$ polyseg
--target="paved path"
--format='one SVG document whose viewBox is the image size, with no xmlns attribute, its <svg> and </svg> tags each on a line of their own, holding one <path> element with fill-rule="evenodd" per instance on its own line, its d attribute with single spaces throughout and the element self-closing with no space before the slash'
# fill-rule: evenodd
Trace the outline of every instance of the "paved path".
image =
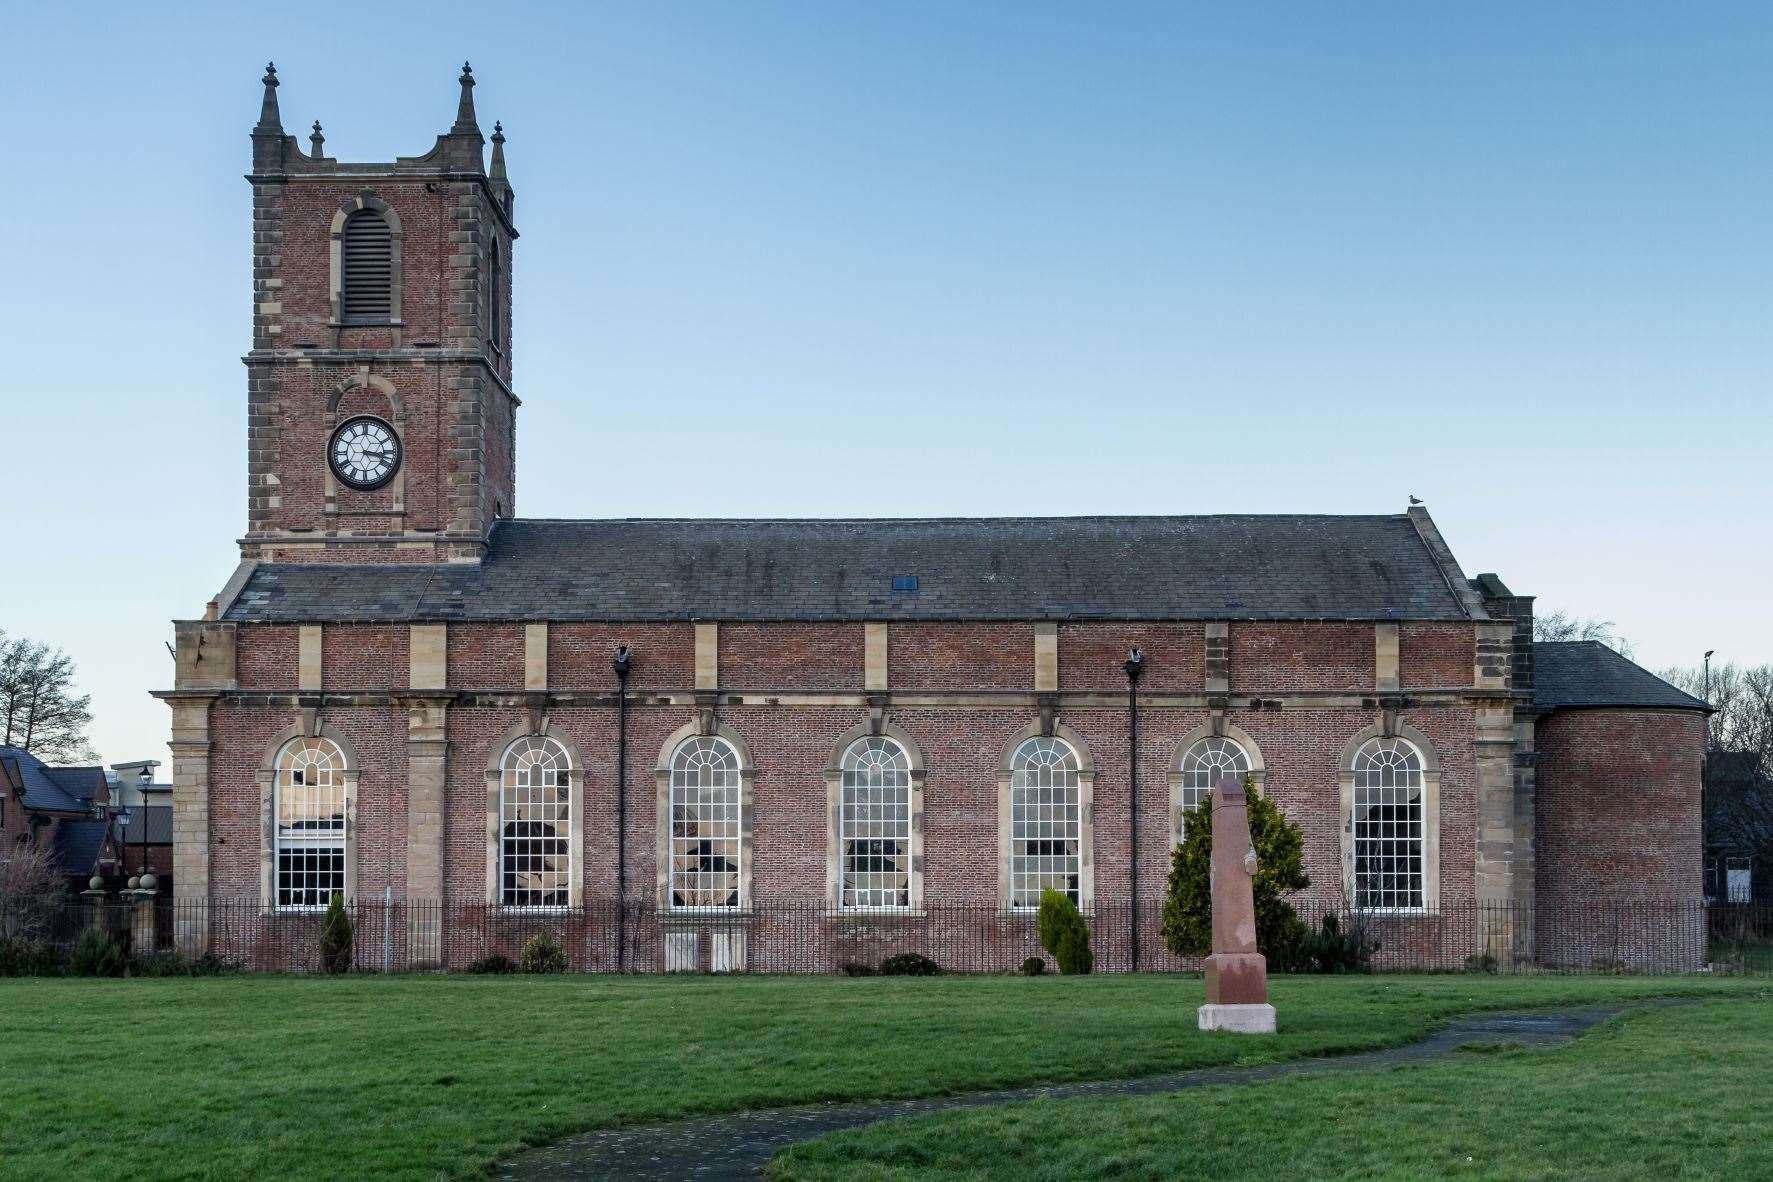
<svg viewBox="0 0 1773 1182">
<path fill-rule="evenodd" d="M 1508 1043 L 1539 1047 L 1558 1045 L 1629 1007 L 1614 1006 L 1553 1009 L 1479 1015 L 1456 1022 L 1413 1044 L 1346 1056 L 1298 1060 L 1262 1066 L 1209 1068 L 1141 1078 L 1033 1087 L 921 1099 L 833 1104 L 744 1112 L 651 1125 L 593 1131 L 524 1154 L 499 1168 L 499 1178 L 524 1182 L 587 1182 L 614 1178 L 634 1182 L 755 1179 L 776 1151 L 833 1132 L 902 1117 L 1045 1098 L 1141 1096 L 1214 1085 L 1254 1083 L 1286 1076 L 1362 1069 L 1431 1060 L 1468 1043 Z"/>
</svg>

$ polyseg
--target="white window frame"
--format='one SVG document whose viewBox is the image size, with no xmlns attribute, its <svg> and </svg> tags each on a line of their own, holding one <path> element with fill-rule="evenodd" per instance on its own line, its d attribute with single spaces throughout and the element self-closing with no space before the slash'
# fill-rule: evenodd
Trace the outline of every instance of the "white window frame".
<svg viewBox="0 0 1773 1182">
<path fill-rule="evenodd" d="M 890 735 L 865 735 L 849 742 L 840 758 L 836 808 L 837 848 L 837 904 L 844 912 L 883 913 L 911 911 L 917 903 L 915 884 L 920 853 L 913 838 L 917 827 L 913 758 L 903 743 Z M 895 842 L 899 847 L 898 857 L 903 861 L 904 885 L 895 892 L 902 895 L 902 901 L 886 902 L 852 901 L 852 894 L 881 894 L 893 888 L 852 886 L 852 879 L 878 876 L 884 872 L 853 870 L 852 841 Z M 896 794 L 890 798 L 862 801 L 857 794 L 871 792 Z M 870 769 L 872 782 L 864 782 L 863 759 L 873 760 Z M 861 816 L 862 810 L 872 810 L 885 815 Z M 885 766 L 876 757 L 887 755 Z"/>
<path fill-rule="evenodd" d="M 1179 844 L 1186 836 L 1186 815 L 1205 803 L 1210 809 L 1211 793 L 1225 774 L 1235 774 L 1242 780 L 1254 777 L 1259 767 L 1247 746 L 1232 736 L 1208 734 L 1195 739 L 1183 747 L 1172 781 L 1173 845 Z"/>
<path fill-rule="evenodd" d="M 577 832 L 579 823 L 577 797 L 582 786 L 569 749 L 556 738 L 546 735 L 525 735 L 508 743 L 499 761 L 497 883 L 499 907 L 508 912 L 562 912 L 571 908 L 576 897 L 575 885 L 579 877 Z M 506 831 L 511 823 L 524 820 L 518 813 L 524 806 L 549 808 L 547 801 L 514 801 L 514 793 L 545 791 L 551 787 L 558 795 L 564 787 L 564 802 L 556 801 L 553 807 L 565 809 L 552 819 L 556 829 L 551 839 L 560 844 L 565 867 L 543 872 L 560 876 L 562 902 L 526 903 L 510 901 L 506 875 L 512 843 L 545 840 L 533 837 L 514 837 Z M 539 764 L 539 760 L 520 767 L 517 762 L 539 752 L 555 764 L 552 769 L 544 768 L 542 784 L 515 782 Z M 546 780 L 551 769 L 556 782 L 548 785 Z M 565 773 L 565 785 L 559 783 L 560 774 Z"/>
<path fill-rule="evenodd" d="M 1349 906 L 1368 915 L 1416 915 L 1430 912 L 1432 862 L 1430 856 L 1431 813 L 1426 758 L 1422 747 L 1401 735 L 1377 735 L 1366 738 L 1355 746 L 1347 771 L 1351 792 L 1347 830 L 1349 846 Z M 1414 875 L 1420 882 L 1418 901 L 1401 903 L 1383 901 L 1386 892 L 1380 892 L 1381 902 L 1364 905 L 1361 881 L 1363 842 L 1406 846 L 1414 842 Z M 1413 790 L 1415 819 L 1400 823 L 1408 827 L 1405 832 L 1366 838 L 1360 832 L 1364 824 L 1399 825 L 1399 821 L 1364 822 L 1362 812 L 1369 807 L 1385 807 L 1385 801 L 1370 800 L 1363 794 Z M 1405 783 L 1384 782 L 1398 778 L 1391 769 L 1401 768 Z M 1387 757 L 1383 763 L 1375 762 L 1376 755 Z"/>
<path fill-rule="evenodd" d="M 673 745 L 661 778 L 663 793 L 661 845 L 665 860 L 660 873 L 665 909 L 673 913 L 718 915 L 743 913 L 749 907 L 750 817 L 747 765 L 742 749 L 723 734 L 688 734 Z M 707 786 L 688 783 L 685 755 L 692 750 L 723 752 L 727 765 L 721 773 L 728 782 L 719 786 L 729 796 L 718 807 L 733 809 L 731 818 L 721 818 L 721 832 L 711 839 L 731 846 L 720 855 L 732 861 L 734 880 L 731 903 L 681 903 L 677 901 L 680 880 L 678 856 L 688 838 L 678 835 L 679 808 L 696 804 L 686 796 L 690 790 Z"/>
<path fill-rule="evenodd" d="M 274 911 L 285 913 L 311 913 L 325 910 L 333 893 L 342 894 L 349 903 L 352 894 L 351 823 L 353 785 L 347 757 L 342 747 L 328 736 L 300 734 L 280 744 L 273 759 L 268 821 L 270 840 L 268 875 L 269 903 Z M 327 889 L 325 901 L 302 903 L 286 902 L 284 854 L 299 851 L 326 851 L 335 849 L 339 865 L 337 888 Z M 324 818 L 320 811 L 330 799 L 334 805 L 336 823 L 295 834 L 285 822 L 285 807 L 295 788 L 310 790 L 317 786 L 307 781 L 316 770 L 323 770 L 328 781 L 324 787 L 329 796 L 303 815 L 317 822 Z M 293 759 L 297 752 L 327 754 L 324 764 L 308 758 L 298 768 Z M 303 819 L 291 815 L 291 821 L 298 823 Z M 319 888 L 307 887 L 306 894 Z"/>
<path fill-rule="evenodd" d="M 1087 762 L 1080 745 L 1064 735 L 1035 733 L 1019 737 L 1009 750 L 1000 779 L 1000 825 L 1003 865 L 1002 903 L 1009 912 L 1022 913 L 1038 911 L 1039 891 L 1035 889 L 1029 902 L 1029 883 L 1053 876 L 1029 870 L 1029 858 L 1075 858 L 1075 902 L 1086 911 L 1093 903 L 1090 808 L 1093 776 L 1086 772 Z M 1057 806 L 1072 810 L 1070 818 L 1060 818 L 1065 830 L 1059 836 L 1025 832 L 1027 826 L 1052 826 L 1053 820 L 1040 817 L 1040 810 Z M 1027 784 L 1030 768 L 1064 767 L 1067 760 L 1069 784 Z M 1018 847 L 1037 841 L 1074 843 L 1074 853 L 1063 855 L 1018 853 Z M 1064 793 L 1070 801 L 1027 798 L 1028 791 L 1050 793 L 1056 789 Z M 1037 752 L 1046 757 L 1059 755 L 1059 762 L 1028 763 L 1028 756 Z"/>
</svg>

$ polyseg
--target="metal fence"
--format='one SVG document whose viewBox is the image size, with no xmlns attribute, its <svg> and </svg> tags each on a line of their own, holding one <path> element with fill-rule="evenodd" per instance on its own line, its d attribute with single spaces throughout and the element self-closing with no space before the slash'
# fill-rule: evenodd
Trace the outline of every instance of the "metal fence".
<svg viewBox="0 0 1773 1182">
<path fill-rule="evenodd" d="M 747 911 L 662 912 L 649 900 L 593 902 L 577 908 L 524 910 L 469 903 L 370 898 L 351 903 L 354 967 L 360 971 L 464 970 L 498 956 L 518 963 L 531 938 L 544 934 L 563 950 L 568 971 L 609 973 L 718 972 L 821 974 L 868 971 L 893 954 L 915 951 L 951 973 L 1014 972 L 1028 957 L 1041 956 L 1034 914 L 968 904 L 932 904 L 914 913 L 838 910 L 823 902 L 763 902 Z M 1328 914 L 1374 943 L 1369 969 L 1376 972 L 1773 973 L 1773 904 L 1718 904 L 1583 898 L 1524 906 L 1448 903 L 1431 912 L 1350 914 L 1345 908 L 1295 901 L 1301 920 L 1316 929 Z M 130 940 L 135 955 L 210 955 L 247 972 L 319 972 L 322 912 L 274 911 L 255 901 L 158 900 L 147 901 L 17 900 L 0 904 L 0 943 L 35 943 L 65 960 L 85 928 L 99 926 Z M 1099 899 L 1087 913 L 1096 972 L 1192 972 L 1201 961 L 1174 955 L 1164 946 L 1161 898 L 1130 906 L 1125 900 Z M 32 933 L 20 930 L 23 903 L 31 904 Z"/>
</svg>

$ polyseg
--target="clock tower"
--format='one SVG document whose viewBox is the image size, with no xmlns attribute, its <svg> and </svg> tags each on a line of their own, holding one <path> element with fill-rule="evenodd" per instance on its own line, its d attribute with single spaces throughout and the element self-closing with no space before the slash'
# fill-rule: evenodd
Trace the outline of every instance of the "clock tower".
<svg viewBox="0 0 1773 1182">
<path fill-rule="evenodd" d="M 248 521 L 242 558 L 274 563 L 423 563 L 480 561 L 494 523 L 514 511 L 514 429 L 518 400 L 512 387 L 511 290 L 514 197 L 505 172 L 502 128 L 494 125 L 489 168 L 474 107 L 472 71 L 464 62 L 456 120 L 427 153 L 386 163 L 346 163 L 327 155 L 320 122 L 315 121 L 307 152 L 282 128 L 275 68 L 267 66 L 260 118 L 252 133 L 254 331 L 248 367 Z"/>
</svg>

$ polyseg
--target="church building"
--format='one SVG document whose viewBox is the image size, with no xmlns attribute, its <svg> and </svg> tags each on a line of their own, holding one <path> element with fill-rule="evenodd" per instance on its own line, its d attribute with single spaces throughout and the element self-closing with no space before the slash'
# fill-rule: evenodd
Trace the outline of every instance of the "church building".
<svg viewBox="0 0 1773 1182">
<path fill-rule="evenodd" d="M 1584 927 L 1599 904 L 1694 905 L 1701 895 L 1700 774 L 1706 706 L 1598 644 L 1534 644 L 1531 602 L 1491 574 L 1468 575 L 1424 506 L 1393 514 L 837 520 L 556 520 L 518 516 L 513 275 L 519 224 L 500 125 L 484 140 L 466 64 L 454 122 L 426 153 L 375 164 L 331 158 L 317 123 L 307 151 L 282 127 L 274 68 L 252 134 L 252 339 L 246 362 L 248 486 L 239 568 L 198 618 L 178 621 L 172 711 L 174 871 L 181 941 L 204 945 L 224 909 L 302 924 L 331 899 L 404 908 L 403 964 L 460 967 L 502 916 L 571 924 L 574 967 L 837 970 L 840 943 L 774 922 L 789 908 L 923 947 L 935 916 L 969 913 L 1002 937 L 1009 969 L 1043 889 L 1067 892 L 1113 941 L 1099 968 L 1176 968 L 1157 930 L 1170 853 L 1194 807 L 1222 774 L 1245 775 L 1303 831 L 1311 905 L 1370 915 L 1394 950 L 1424 940 L 1451 954 L 1582 964 L 1611 955 Z M 610 914 L 625 928 L 613 954 L 595 917 Z"/>
</svg>

